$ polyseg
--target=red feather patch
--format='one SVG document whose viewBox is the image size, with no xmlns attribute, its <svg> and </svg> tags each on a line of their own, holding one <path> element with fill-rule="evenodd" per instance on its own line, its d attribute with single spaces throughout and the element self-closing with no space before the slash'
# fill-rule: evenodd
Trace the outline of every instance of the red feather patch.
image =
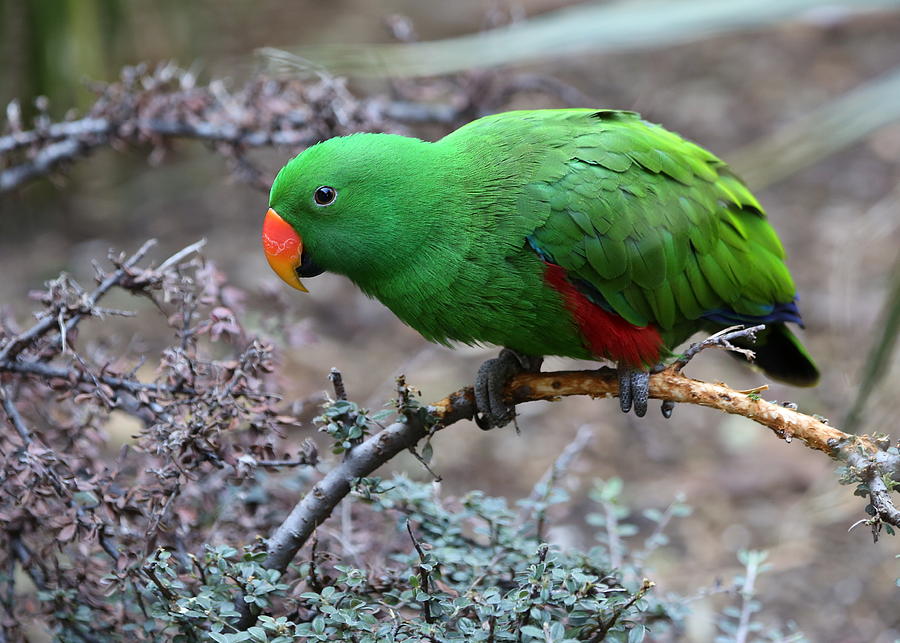
<svg viewBox="0 0 900 643">
<path fill-rule="evenodd" d="M 628 323 L 625 319 L 594 304 L 567 279 L 565 268 L 545 261 L 545 278 L 549 285 L 562 294 L 567 308 L 573 316 L 589 348 L 595 357 L 610 359 L 638 368 L 656 364 L 659 360 L 662 347 L 662 340 L 657 328 L 652 325 L 640 327 Z"/>
</svg>

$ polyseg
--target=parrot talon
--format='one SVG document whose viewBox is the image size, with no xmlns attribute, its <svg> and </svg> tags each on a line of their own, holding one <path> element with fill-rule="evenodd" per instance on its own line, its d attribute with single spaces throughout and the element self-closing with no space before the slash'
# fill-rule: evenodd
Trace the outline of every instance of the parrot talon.
<svg viewBox="0 0 900 643">
<path fill-rule="evenodd" d="M 630 371 L 623 367 L 619 367 L 617 371 L 618 379 L 619 393 L 620 407 L 623 413 L 629 413 L 632 407 L 632 394 L 630 382 Z"/>
<path fill-rule="evenodd" d="M 633 408 L 636 416 L 642 417 L 646 414 L 649 396 L 649 372 L 636 370 L 620 365 L 617 370 L 619 385 L 619 391 L 620 407 L 623 412 L 627 413 Z"/>
<path fill-rule="evenodd" d="M 474 420 L 480 429 L 487 430 L 500 427 L 515 421 L 515 407 L 506 403 L 503 395 L 505 386 L 512 377 L 522 372 L 531 371 L 539 371 L 543 358 L 524 355 L 510 349 L 504 348 L 498 357 L 485 361 L 480 367 L 475 381 L 474 390 L 476 409 Z"/>
<path fill-rule="evenodd" d="M 667 419 L 671 418 L 673 411 L 675 407 L 675 402 L 671 400 L 663 400 L 660 409 L 663 416 Z"/>
<path fill-rule="evenodd" d="M 673 413 L 675 406 L 675 402 L 671 400 L 664 400 L 661 402 L 660 411 L 664 418 L 670 419 Z M 668 369 L 669 365 L 662 361 L 650 369 L 650 375 L 660 373 Z"/>
</svg>

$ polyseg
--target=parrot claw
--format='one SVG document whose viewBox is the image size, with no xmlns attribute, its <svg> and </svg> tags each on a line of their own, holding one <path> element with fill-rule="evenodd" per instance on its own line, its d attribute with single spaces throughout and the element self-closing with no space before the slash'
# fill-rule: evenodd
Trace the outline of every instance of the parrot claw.
<svg viewBox="0 0 900 643">
<path fill-rule="evenodd" d="M 543 358 L 524 355 L 508 348 L 504 348 L 498 357 L 485 361 L 480 367 L 475 381 L 474 390 L 476 409 L 474 420 L 481 430 L 488 430 L 500 427 L 516 420 L 515 407 L 505 402 L 503 393 L 506 384 L 513 376 L 526 371 L 539 371 Z"/>
<path fill-rule="evenodd" d="M 675 406 L 675 402 L 671 400 L 664 400 L 661 405 L 660 409 L 663 416 L 667 419 L 671 418 Z"/>
</svg>

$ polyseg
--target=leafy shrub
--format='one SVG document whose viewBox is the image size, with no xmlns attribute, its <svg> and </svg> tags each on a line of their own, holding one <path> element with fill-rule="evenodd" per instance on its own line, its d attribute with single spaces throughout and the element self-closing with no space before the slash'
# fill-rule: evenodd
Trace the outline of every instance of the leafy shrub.
<svg viewBox="0 0 900 643">
<path fill-rule="evenodd" d="M 439 497 L 437 484 L 415 482 L 400 474 L 386 481 L 374 478 L 359 481 L 355 498 L 358 522 L 376 523 L 369 535 L 374 535 L 385 518 L 394 523 L 382 545 L 373 542 L 367 567 L 361 568 L 336 555 L 322 552 L 315 543 L 309 557 L 293 566 L 284 577 L 259 565 L 264 555 L 250 546 L 241 552 L 229 546 L 208 546 L 202 558 L 183 560 L 163 549 L 150 557 L 145 568 L 151 580 L 144 587 L 124 591 L 110 598 L 133 607 L 145 602 L 153 618 L 142 627 L 154 636 L 171 635 L 178 641 L 213 640 L 223 643 L 246 641 L 285 643 L 292 640 L 373 642 L 378 641 L 611 641 L 625 643 L 679 638 L 689 599 L 673 595 L 659 596 L 644 574 L 643 562 L 654 549 L 667 543 L 664 529 L 672 518 L 688 515 L 691 510 L 678 500 L 665 510 L 648 510 L 642 518 L 653 527 L 637 546 L 627 544 L 641 533 L 634 525 L 624 521 L 632 514 L 621 502 L 622 481 L 597 482 L 590 495 L 598 510 L 587 517 L 592 524 L 602 524 L 597 545 L 586 549 L 556 546 L 537 539 L 549 507 L 569 501 L 565 491 L 540 485 L 531 496 L 510 507 L 505 500 L 474 491 L 459 499 Z M 739 579 L 738 604 L 719 617 L 722 642 L 751 634 L 769 637 L 757 639 L 798 641 L 749 621 L 761 609 L 744 577 Z M 268 612 L 248 631 L 236 631 L 230 624 L 238 614 L 234 603 L 242 597 Z M 754 579 L 765 570 L 761 553 L 749 552 L 742 559 Z"/>
</svg>

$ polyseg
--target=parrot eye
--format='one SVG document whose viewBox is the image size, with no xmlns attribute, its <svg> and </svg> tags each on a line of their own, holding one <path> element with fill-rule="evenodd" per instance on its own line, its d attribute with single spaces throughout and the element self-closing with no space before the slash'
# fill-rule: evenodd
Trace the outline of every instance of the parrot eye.
<svg viewBox="0 0 900 643">
<path fill-rule="evenodd" d="M 316 189 L 314 193 L 314 200 L 317 205 L 322 206 L 326 206 L 331 204 L 335 201 L 337 194 L 336 190 L 334 188 L 327 186 L 321 186 Z"/>
</svg>

